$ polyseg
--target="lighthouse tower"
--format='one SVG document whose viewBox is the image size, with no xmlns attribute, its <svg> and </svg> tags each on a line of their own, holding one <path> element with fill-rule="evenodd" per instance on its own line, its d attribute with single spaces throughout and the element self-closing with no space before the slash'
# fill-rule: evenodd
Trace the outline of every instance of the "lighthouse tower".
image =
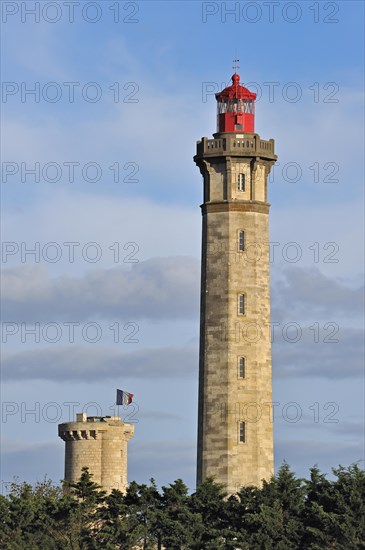
<svg viewBox="0 0 365 550">
<path fill-rule="evenodd" d="M 235 72 L 232 77 L 232 84 L 216 95 L 217 105 L 217 130 L 212 139 L 205 137 L 197 143 L 197 152 L 194 159 L 203 177 L 204 186 L 202 245 L 200 344 L 197 484 L 212 476 L 232 494 L 245 485 L 259 486 L 263 479 L 270 479 L 273 473 L 272 380 L 271 365 L 269 245 L 269 205 L 267 195 L 267 181 L 270 170 L 277 158 L 274 152 L 274 140 L 264 141 L 254 130 L 255 103 L 256 95 L 240 84 L 240 76 Z"/>
</svg>

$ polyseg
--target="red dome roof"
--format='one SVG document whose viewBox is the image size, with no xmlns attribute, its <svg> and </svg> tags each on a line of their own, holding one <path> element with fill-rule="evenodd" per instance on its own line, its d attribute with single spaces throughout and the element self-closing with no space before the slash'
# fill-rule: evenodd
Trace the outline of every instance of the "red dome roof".
<svg viewBox="0 0 365 550">
<path fill-rule="evenodd" d="M 239 99 L 256 100 L 256 93 L 251 92 L 246 88 L 240 84 L 240 76 L 235 72 L 232 77 L 232 85 L 227 87 L 223 90 L 215 95 L 217 100 L 230 99 Z"/>
</svg>

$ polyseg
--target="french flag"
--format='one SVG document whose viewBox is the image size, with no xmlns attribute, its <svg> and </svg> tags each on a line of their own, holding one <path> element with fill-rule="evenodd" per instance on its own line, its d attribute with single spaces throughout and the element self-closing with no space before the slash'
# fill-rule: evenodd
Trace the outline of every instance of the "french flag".
<svg viewBox="0 0 365 550">
<path fill-rule="evenodd" d="M 116 404 L 117 406 L 121 405 L 126 406 L 132 403 L 133 398 L 134 394 L 123 391 L 119 389 L 117 389 Z"/>
</svg>

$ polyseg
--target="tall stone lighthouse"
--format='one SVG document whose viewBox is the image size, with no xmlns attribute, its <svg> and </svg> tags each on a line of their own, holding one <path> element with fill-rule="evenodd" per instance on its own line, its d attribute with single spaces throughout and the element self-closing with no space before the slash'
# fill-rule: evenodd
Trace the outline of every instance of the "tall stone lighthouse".
<svg viewBox="0 0 365 550">
<path fill-rule="evenodd" d="M 232 77 L 232 84 L 216 95 L 217 105 L 217 130 L 212 139 L 205 137 L 197 142 L 197 152 L 194 159 L 203 177 L 204 189 L 204 201 L 202 205 L 202 255 L 198 431 L 198 453 L 197 480 L 198 484 L 213 475 L 216 482 L 223 484 L 230 494 L 247 485 L 259 486 L 263 479 L 269 480 L 273 473 L 272 375 L 271 367 L 270 308 L 269 241 L 269 205 L 267 195 L 267 182 L 270 170 L 277 158 L 274 152 L 274 139 L 264 140 L 254 131 L 255 103 L 256 95 L 240 84 L 240 76 L 235 72 Z"/>
</svg>

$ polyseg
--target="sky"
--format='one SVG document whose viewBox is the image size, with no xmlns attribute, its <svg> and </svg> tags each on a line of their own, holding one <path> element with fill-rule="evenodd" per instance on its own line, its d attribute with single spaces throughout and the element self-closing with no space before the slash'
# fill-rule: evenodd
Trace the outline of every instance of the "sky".
<svg viewBox="0 0 365 550">
<path fill-rule="evenodd" d="M 364 142 L 363 137 L 364 3 L 359 1 L 315 2 L 84 1 L 32 2 L 2 1 L 2 165 L 1 187 L 2 249 L 2 363 L 1 374 L 2 426 L 1 492 L 14 480 L 34 482 L 49 477 L 57 484 L 64 476 L 64 442 L 57 437 L 57 424 L 74 419 L 75 413 L 116 414 L 115 391 L 118 387 L 135 394 L 133 407 L 118 410 L 124 420 L 135 423 L 135 434 L 129 445 L 129 478 L 145 484 L 152 476 L 160 486 L 181 478 L 194 490 L 196 455 L 202 178 L 193 162 L 197 140 L 216 132 L 215 94 L 229 83 L 234 59 L 238 58 L 241 81 L 256 94 L 256 130 L 263 139 L 274 138 L 278 161 L 269 178 L 273 378 L 275 469 L 286 460 L 298 476 L 306 476 L 314 464 L 330 476 L 332 467 L 357 463 L 364 465 L 363 290 L 363 221 Z"/>
</svg>

